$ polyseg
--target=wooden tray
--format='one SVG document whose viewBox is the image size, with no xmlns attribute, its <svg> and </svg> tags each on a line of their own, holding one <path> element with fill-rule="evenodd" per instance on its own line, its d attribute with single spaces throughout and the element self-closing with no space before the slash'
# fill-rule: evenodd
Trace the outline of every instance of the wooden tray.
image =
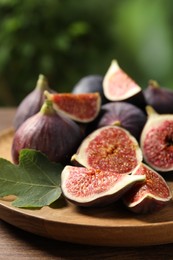
<svg viewBox="0 0 173 260">
<path fill-rule="evenodd" d="M 26 209 L 19 209 L 11 206 L 10 201 L 0 200 L 0 219 L 1 219 L 15 226 L 32 233 L 57 240 L 93 245 L 120 246 L 142 246 L 164 244 L 173 242 L 173 202 L 171 201 L 169 205 L 157 213 L 144 215 L 136 215 L 130 212 L 126 209 L 118 202 L 113 205 L 104 208 L 80 209 L 70 204 L 66 204 L 62 199 L 62 207 L 57 208 L 55 203 L 50 207 L 44 207 L 41 209 L 32 210 Z M 9 160 L 11 160 L 10 152 L 13 135 L 13 130 L 9 129 L 0 133 L 0 156 Z M 169 175 L 169 184 L 172 190 L 173 188 L 173 176 Z"/>
</svg>

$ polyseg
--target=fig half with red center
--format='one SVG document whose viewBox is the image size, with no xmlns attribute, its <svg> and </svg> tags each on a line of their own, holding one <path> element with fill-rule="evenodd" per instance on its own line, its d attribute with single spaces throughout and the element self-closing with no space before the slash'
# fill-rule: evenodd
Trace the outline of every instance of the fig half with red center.
<svg viewBox="0 0 173 260">
<path fill-rule="evenodd" d="M 140 183 L 141 184 L 137 183 L 124 195 L 123 200 L 126 206 L 132 211 L 138 213 L 144 213 L 153 212 L 159 210 L 165 206 L 172 199 L 172 195 L 170 189 L 168 185 L 162 176 L 144 163 L 140 163 L 137 167 L 132 174 L 132 176 L 139 175 L 139 176 L 143 175 L 146 176 L 146 180 Z"/>
<path fill-rule="evenodd" d="M 105 75 L 103 82 L 103 89 L 105 97 L 110 101 L 127 101 L 136 105 L 143 109 L 145 108 L 146 104 L 142 89 L 125 71 L 121 69 L 117 61 L 113 60 L 108 70 Z"/>
<path fill-rule="evenodd" d="M 90 134 L 83 140 L 76 153 L 72 157 L 72 162 L 86 167 L 87 168 L 91 168 L 96 169 L 101 171 L 105 171 L 122 174 L 128 174 L 132 172 L 134 168 L 138 165 L 138 163 L 142 161 L 142 153 L 137 141 L 128 131 L 120 127 L 116 126 L 105 126 L 94 131 Z"/>
<path fill-rule="evenodd" d="M 141 182 L 145 180 L 145 175 L 123 175 L 111 172 L 107 172 L 93 169 L 88 169 L 84 167 L 77 167 L 68 165 L 63 169 L 61 176 L 61 185 L 62 191 L 66 199 L 75 204 L 79 206 L 83 206 L 87 207 L 92 206 L 104 206 L 110 204 L 118 199 L 137 182 Z"/>
<path fill-rule="evenodd" d="M 144 159 L 147 164 L 157 171 L 161 172 L 165 172 L 172 171 L 173 169 L 173 114 L 158 114 L 152 107 L 148 106 L 146 108 L 148 114 L 148 118 L 146 123 L 141 134 L 140 143 L 141 151 L 142 149 Z"/>
<path fill-rule="evenodd" d="M 158 82 L 154 80 L 150 80 L 148 85 L 146 89 L 144 90 L 144 94 L 147 104 L 153 107 L 156 111 L 157 112 L 161 114 L 169 114 L 173 113 L 173 90 L 165 87 L 161 87 Z"/>
<path fill-rule="evenodd" d="M 46 91 L 45 90 L 45 94 L 47 98 L 53 102 L 55 110 L 61 113 L 78 122 L 85 123 L 91 122 L 92 121 L 96 118 L 100 111 L 101 103 L 101 98 L 99 93 L 85 93 L 81 94 L 65 93 L 60 93 L 52 94 Z"/>
</svg>

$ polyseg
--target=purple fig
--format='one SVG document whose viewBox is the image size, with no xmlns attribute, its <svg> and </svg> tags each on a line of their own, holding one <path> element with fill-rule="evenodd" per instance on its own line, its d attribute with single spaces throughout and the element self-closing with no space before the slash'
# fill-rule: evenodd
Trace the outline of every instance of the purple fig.
<svg viewBox="0 0 173 260">
<path fill-rule="evenodd" d="M 141 182 L 142 183 L 137 183 L 124 195 L 123 200 L 126 206 L 132 211 L 136 213 L 147 213 L 157 211 L 164 207 L 172 199 L 172 195 L 170 189 L 168 185 L 162 176 L 144 163 L 140 163 L 137 168 L 133 171 L 132 176 L 139 175 L 139 176 L 143 175 L 146 177 L 145 181 Z"/>
<path fill-rule="evenodd" d="M 83 137 L 80 129 L 78 125 L 72 120 L 57 113 L 54 109 L 51 101 L 47 100 L 43 103 L 40 111 L 23 122 L 23 123 L 15 132 L 13 141 L 12 146 L 12 158 L 14 163 L 18 164 L 19 154 L 20 150 L 25 148 L 39 150 L 47 156 L 49 160 L 54 162 L 65 163 L 69 161 L 72 155 L 79 145 Z"/>
<path fill-rule="evenodd" d="M 138 141 L 141 133 L 147 119 L 146 115 L 141 109 L 134 105 L 127 102 L 121 102 L 110 102 L 106 104 L 101 107 L 101 111 L 99 117 L 95 121 L 91 127 L 91 129 L 94 128 L 98 128 L 109 125 L 119 125 L 130 132 Z"/>
<path fill-rule="evenodd" d="M 99 75 L 89 75 L 80 79 L 74 87 L 73 86 L 72 93 L 78 94 L 85 93 L 93 93 L 98 92 L 100 94 L 102 103 L 103 104 L 107 102 L 107 100 L 104 95 L 103 90 L 103 76 Z"/>
<path fill-rule="evenodd" d="M 157 113 L 158 112 L 160 114 L 169 114 L 173 113 L 173 90 L 163 87 L 160 86 L 157 81 L 151 80 L 150 80 L 147 88 L 144 90 L 144 94 L 147 104 L 153 107 Z"/>
<path fill-rule="evenodd" d="M 15 129 L 16 130 L 26 119 L 35 114 L 39 111 L 44 101 L 44 91 L 46 90 L 50 92 L 56 92 L 52 90 L 51 90 L 49 86 L 46 78 L 44 75 L 40 74 L 38 79 L 37 82 L 36 86 L 33 91 L 28 94 L 21 102 L 18 107 L 13 121 L 13 125 Z"/>
<path fill-rule="evenodd" d="M 101 171 L 93 169 L 88 169 L 84 167 L 79 167 L 71 166 L 67 165 L 62 172 L 61 177 L 61 186 L 63 194 L 66 199 L 78 206 L 88 207 L 91 206 L 104 206 L 112 203 L 116 201 L 136 183 L 144 181 L 145 177 L 144 175 L 125 175 L 119 174 L 112 172 Z"/>
</svg>

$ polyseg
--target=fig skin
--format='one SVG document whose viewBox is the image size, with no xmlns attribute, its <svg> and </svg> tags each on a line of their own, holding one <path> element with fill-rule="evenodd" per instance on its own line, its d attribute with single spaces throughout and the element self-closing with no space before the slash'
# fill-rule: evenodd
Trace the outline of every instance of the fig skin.
<svg viewBox="0 0 173 260">
<path fill-rule="evenodd" d="M 49 160 L 53 162 L 65 164 L 70 161 L 72 155 L 79 145 L 83 137 L 81 131 L 79 127 L 75 122 L 70 119 L 60 115 L 53 108 L 51 101 L 46 100 L 43 104 L 40 111 L 23 122 L 23 123 L 16 131 L 14 135 L 11 152 L 13 161 L 15 164 L 19 164 L 19 156 L 20 150 L 25 148 L 39 150 L 47 156 Z"/>
<path fill-rule="evenodd" d="M 150 106 L 146 106 L 146 110 L 148 114 L 148 118 L 144 127 L 141 134 L 140 141 L 140 146 L 143 154 L 143 158 L 146 163 L 152 168 L 157 171 L 162 173 L 167 172 L 171 172 L 173 169 L 173 114 L 159 114 Z"/>
<path fill-rule="evenodd" d="M 132 175 L 145 175 L 146 177 L 145 181 L 144 181 L 140 183 L 136 183 L 123 197 L 123 201 L 126 206 L 133 212 L 138 213 L 144 213 L 142 214 L 150 213 L 161 210 L 161 209 L 167 205 L 172 198 L 172 195 L 169 187 L 165 180 L 159 173 L 155 171 L 144 163 L 140 163 L 133 172 Z"/>
<path fill-rule="evenodd" d="M 148 105 L 152 106 L 157 113 L 162 114 L 169 114 L 173 113 L 173 90 L 163 87 L 161 87 L 157 81 L 151 80 L 150 80 L 147 87 L 144 91 L 144 93 L 145 99 Z"/>
<path fill-rule="evenodd" d="M 72 93 L 76 94 L 89 93 L 93 93 L 98 92 L 100 94 L 101 98 L 102 105 L 103 104 L 104 104 L 108 102 L 108 101 L 105 96 L 103 92 L 103 76 L 99 75 L 87 75 L 80 79 L 77 83 L 73 88 L 72 91 Z"/>
<path fill-rule="evenodd" d="M 110 102 L 102 106 L 100 114 L 97 119 L 93 122 L 93 124 L 88 126 L 88 129 L 96 129 L 109 125 L 118 125 L 127 130 L 139 141 L 142 130 L 146 122 L 147 118 L 146 114 L 141 109 L 134 105 L 127 102 Z"/>
<path fill-rule="evenodd" d="M 61 186 L 62 192 L 65 198 L 72 203 L 78 206 L 87 207 L 95 207 L 93 206 L 101 207 L 106 206 L 116 201 L 126 192 L 133 187 L 134 184 L 145 181 L 145 176 L 143 175 L 134 176 L 130 175 L 123 175 L 115 173 L 108 172 L 104 172 L 93 169 L 88 169 L 84 167 L 78 167 L 67 165 L 63 170 L 61 174 Z"/>
<path fill-rule="evenodd" d="M 48 82 L 45 76 L 41 74 L 40 74 L 37 81 L 35 88 L 24 98 L 18 106 L 16 113 L 14 117 L 13 124 L 15 130 L 17 130 L 22 123 L 27 119 L 33 115 L 40 111 L 41 107 L 42 106 L 45 99 L 44 95 L 44 91 L 46 90 L 52 93 L 53 92 L 54 93 L 55 91 L 50 88 L 48 84 Z"/>
</svg>

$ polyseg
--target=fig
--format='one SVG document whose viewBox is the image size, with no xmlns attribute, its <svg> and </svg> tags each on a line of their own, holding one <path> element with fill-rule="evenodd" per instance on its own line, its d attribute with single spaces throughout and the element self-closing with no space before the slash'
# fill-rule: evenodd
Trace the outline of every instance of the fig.
<svg viewBox="0 0 173 260">
<path fill-rule="evenodd" d="M 140 175 L 145 175 L 146 178 L 144 182 L 134 184 L 132 188 L 123 196 L 123 201 L 128 208 L 132 211 L 136 213 L 147 213 L 157 211 L 164 207 L 172 198 L 172 195 L 169 187 L 165 180 L 159 173 L 155 171 L 144 163 L 142 163 L 137 166 L 135 170 L 133 171 L 132 176 L 137 175 L 142 176 Z"/>
<path fill-rule="evenodd" d="M 101 98 L 99 93 L 98 92 L 94 93 L 72 94 L 74 93 L 58 93 L 52 94 L 47 91 L 45 91 L 45 95 L 46 95 L 48 99 L 52 101 L 54 105 L 54 109 L 58 112 L 67 116 L 77 122 L 83 123 L 87 123 L 92 121 L 96 118 L 100 111 L 101 103 Z"/>
<path fill-rule="evenodd" d="M 75 86 L 73 87 L 72 92 L 73 93 L 77 94 L 86 93 L 92 93 L 99 92 L 101 97 L 102 104 L 106 103 L 107 101 L 107 100 L 104 95 L 103 90 L 103 76 L 99 75 L 87 75 L 79 80 Z"/>
<path fill-rule="evenodd" d="M 148 105 L 152 106 L 155 110 L 157 112 L 160 114 L 169 114 L 173 113 L 173 104 L 172 106 L 173 100 L 173 90 L 163 87 L 160 86 L 158 82 L 154 80 L 150 80 L 147 87 L 144 91 L 144 93 L 145 99 Z"/>
<path fill-rule="evenodd" d="M 23 122 L 21 126 L 17 129 L 14 135 L 11 152 L 12 154 L 12 158 L 14 163 L 18 164 L 19 160 L 19 154 L 20 150 L 25 148 L 39 150 L 47 156 L 50 161 L 64 164 L 70 161 L 71 156 L 75 152 L 81 141 L 83 137 L 79 127 L 74 121 L 59 114 L 54 110 L 52 102 L 48 100 L 45 100 L 39 112 L 29 118 Z"/>
<path fill-rule="evenodd" d="M 39 111 L 44 101 L 44 91 L 46 90 L 50 92 L 55 92 L 54 90 L 50 89 L 46 78 L 44 75 L 40 74 L 37 81 L 36 87 L 22 100 L 17 109 L 16 113 L 14 117 L 13 124 L 14 128 L 17 129 L 26 119 L 35 114 Z"/>
<path fill-rule="evenodd" d="M 118 102 L 110 102 L 106 104 L 105 104 L 101 107 L 101 111 L 99 117 L 95 121 L 93 124 L 96 129 L 104 126 L 111 125 L 117 125 L 117 124 L 129 131 L 137 140 L 139 140 L 142 130 L 146 122 L 147 118 L 146 114 L 143 111 L 143 110 L 134 105 L 127 102 L 122 102 L 124 101 Z"/>
<path fill-rule="evenodd" d="M 120 67 L 117 61 L 118 60 L 113 60 L 104 77 L 103 82 L 103 91 L 106 98 L 110 101 L 127 101 L 134 104 L 139 107 L 143 109 L 145 109 L 146 103 L 143 92 L 142 88 L 123 70 Z"/>
<path fill-rule="evenodd" d="M 144 127 L 141 134 L 140 141 L 140 146 L 143 153 L 143 157 L 145 162 L 151 167 L 155 170 L 161 172 L 168 172 L 173 170 L 173 114 L 158 114 L 151 106 L 147 106 L 146 109 L 148 114 L 148 118 Z"/>
<path fill-rule="evenodd" d="M 74 165 L 79 165 L 83 166 L 87 168 L 91 168 L 96 169 L 102 171 L 106 171 L 115 173 L 120 174 L 128 174 L 132 172 L 134 168 L 138 165 L 138 163 L 142 161 L 142 153 L 137 141 L 128 131 L 118 126 L 105 126 L 94 131 L 86 137 L 83 140 L 76 152 L 72 157 L 71 160 Z"/>
<path fill-rule="evenodd" d="M 117 200 L 135 184 L 135 183 L 144 181 L 145 177 L 144 175 L 126 175 L 118 174 L 111 172 L 103 171 L 92 169 L 88 169 L 84 167 L 78 167 L 67 165 L 63 170 L 61 174 L 61 184 L 62 192 L 66 199 L 78 206 L 83 206 L 87 207 L 92 206 L 105 206 L 112 203 Z"/>
</svg>

